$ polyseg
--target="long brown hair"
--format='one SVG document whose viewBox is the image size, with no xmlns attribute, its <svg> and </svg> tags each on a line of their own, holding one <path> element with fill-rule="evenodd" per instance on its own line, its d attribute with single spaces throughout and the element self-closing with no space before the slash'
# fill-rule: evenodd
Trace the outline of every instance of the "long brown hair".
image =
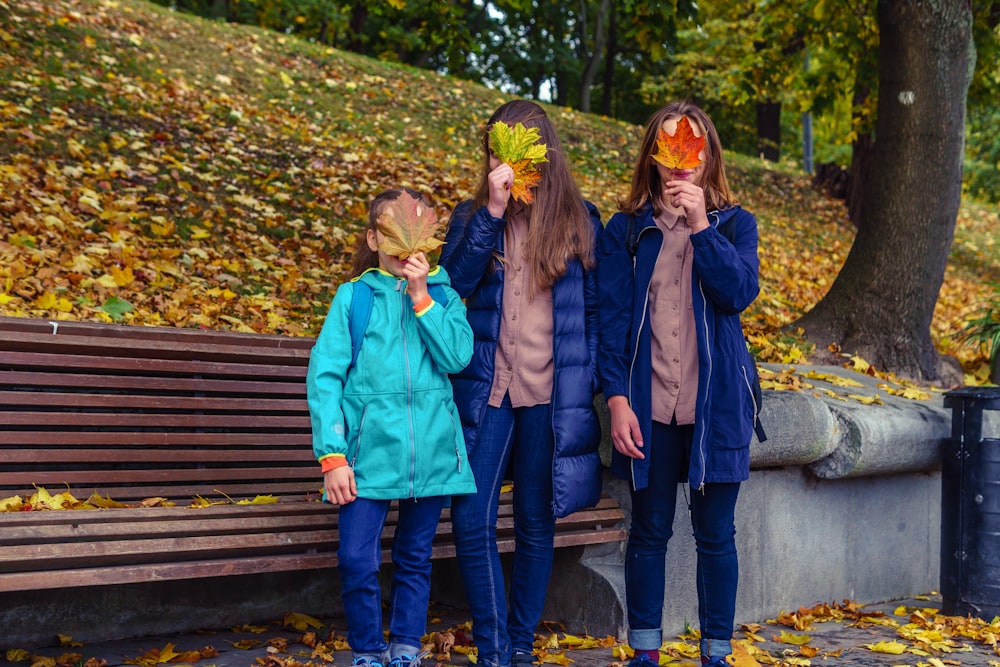
<svg viewBox="0 0 1000 667">
<path fill-rule="evenodd" d="M 489 133 L 495 123 L 501 121 L 512 126 L 519 122 L 528 128 L 538 128 L 541 142 L 547 145 L 547 162 L 537 164 L 542 177 L 534 192 L 534 203 L 527 205 L 509 200 L 508 207 L 522 206 L 528 218 L 529 226 L 526 252 L 532 280 L 539 289 L 548 289 L 565 273 L 568 262 L 578 257 L 588 269 L 593 266 L 593 232 L 589 214 L 570 170 L 555 130 L 543 108 L 534 102 L 518 99 L 505 103 L 496 110 L 487 122 L 481 134 L 483 154 L 483 170 L 474 198 L 479 207 L 489 203 L 489 186 L 490 158 Z"/>
<path fill-rule="evenodd" d="M 653 114 L 647 123 L 632 178 L 629 194 L 619 205 L 619 209 L 628 214 L 633 214 L 647 203 L 652 203 L 655 215 L 660 214 L 660 197 L 663 186 L 653 157 L 657 148 L 656 142 L 659 130 L 665 121 L 672 117 L 685 116 L 693 123 L 697 123 L 706 133 L 705 164 L 701 185 L 704 191 L 707 211 L 718 210 L 735 203 L 726 178 L 721 144 L 716 128 L 706 113 L 689 101 L 676 101 L 666 105 Z"/>
<path fill-rule="evenodd" d="M 429 208 L 429 204 L 424 196 L 417 191 L 410 188 L 388 189 L 380 193 L 373 199 L 368 212 L 368 224 L 364 231 L 359 234 L 353 256 L 352 266 L 348 276 L 349 280 L 359 276 L 367 270 L 379 267 L 379 259 L 378 252 L 370 248 L 367 242 L 367 231 L 372 230 L 377 230 L 377 222 L 385 206 L 396 199 L 404 192 L 415 198 L 421 199 Z"/>
</svg>

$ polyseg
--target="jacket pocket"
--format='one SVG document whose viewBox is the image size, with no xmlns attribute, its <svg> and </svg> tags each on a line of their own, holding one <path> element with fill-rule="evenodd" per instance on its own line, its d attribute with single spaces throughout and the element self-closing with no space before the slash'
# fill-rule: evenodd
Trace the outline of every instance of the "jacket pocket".
<svg viewBox="0 0 1000 667">
<path fill-rule="evenodd" d="M 362 411 L 357 433 L 357 440 L 355 446 L 354 454 L 350 462 L 350 467 L 354 469 L 360 453 L 362 438 L 364 430 L 366 417 L 367 416 L 368 406 L 365 406 Z"/>
<path fill-rule="evenodd" d="M 456 413 L 451 407 L 448 400 L 442 399 L 441 404 L 444 411 L 449 415 L 453 429 L 452 440 L 455 450 L 455 454 L 457 462 L 457 471 L 461 473 L 462 467 L 461 446 L 464 445 L 464 438 L 462 435 L 462 430 L 461 425 L 456 418 Z"/>
</svg>

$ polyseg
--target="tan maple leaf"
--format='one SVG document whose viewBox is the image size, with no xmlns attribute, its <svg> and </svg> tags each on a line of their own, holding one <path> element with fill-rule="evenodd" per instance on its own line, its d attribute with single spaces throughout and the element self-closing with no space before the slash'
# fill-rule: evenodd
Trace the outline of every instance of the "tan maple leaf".
<svg viewBox="0 0 1000 667">
<path fill-rule="evenodd" d="M 421 200 L 413 197 L 404 191 L 400 196 L 386 205 L 377 220 L 377 227 L 383 236 L 378 248 L 390 256 L 405 259 L 418 252 L 429 252 L 441 246 L 444 242 L 434 237 L 440 230 L 436 214 Z"/>
</svg>

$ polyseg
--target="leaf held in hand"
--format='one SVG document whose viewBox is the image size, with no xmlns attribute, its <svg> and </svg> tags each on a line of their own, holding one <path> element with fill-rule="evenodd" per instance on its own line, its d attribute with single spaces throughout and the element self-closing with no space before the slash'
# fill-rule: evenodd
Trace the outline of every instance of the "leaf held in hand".
<svg viewBox="0 0 1000 667">
<path fill-rule="evenodd" d="M 513 168 L 515 177 L 511 189 L 511 196 L 524 203 L 529 204 L 533 202 L 532 188 L 538 185 L 541 179 L 541 174 L 535 165 L 547 161 L 547 144 L 539 143 L 540 131 L 536 128 L 528 128 L 519 122 L 512 127 L 501 121 L 496 121 L 489 132 L 490 147 L 496 157 Z"/>
<path fill-rule="evenodd" d="M 384 236 L 378 247 L 389 256 L 405 259 L 419 252 L 429 252 L 443 245 L 443 241 L 434 237 L 439 230 L 436 214 L 419 199 L 413 197 L 404 191 L 393 201 L 385 205 L 377 220 L 377 229 Z"/>
<path fill-rule="evenodd" d="M 657 145 L 657 151 L 652 158 L 669 169 L 693 169 L 703 163 L 698 154 L 705 148 L 706 141 L 704 136 L 698 137 L 694 133 L 687 117 L 682 115 L 677 124 L 675 133 L 672 137 L 661 127 L 658 132 Z"/>
</svg>

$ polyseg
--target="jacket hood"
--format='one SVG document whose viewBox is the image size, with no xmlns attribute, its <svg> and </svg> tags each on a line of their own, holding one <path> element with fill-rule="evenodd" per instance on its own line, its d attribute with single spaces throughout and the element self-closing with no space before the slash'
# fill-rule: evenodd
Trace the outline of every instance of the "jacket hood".
<svg viewBox="0 0 1000 667">
<path fill-rule="evenodd" d="M 367 270 L 352 280 L 365 282 L 374 289 L 395 290 L 398 282 L 401 281 L 406 282 L 405 280 L 379 268 L 372 268 Z M 437 284 L 441 284 L 450 285 L 448 274 L 442 266 L 438 265 L 431 268 L 427 280 L 428 285 Z"/>
</svg>

